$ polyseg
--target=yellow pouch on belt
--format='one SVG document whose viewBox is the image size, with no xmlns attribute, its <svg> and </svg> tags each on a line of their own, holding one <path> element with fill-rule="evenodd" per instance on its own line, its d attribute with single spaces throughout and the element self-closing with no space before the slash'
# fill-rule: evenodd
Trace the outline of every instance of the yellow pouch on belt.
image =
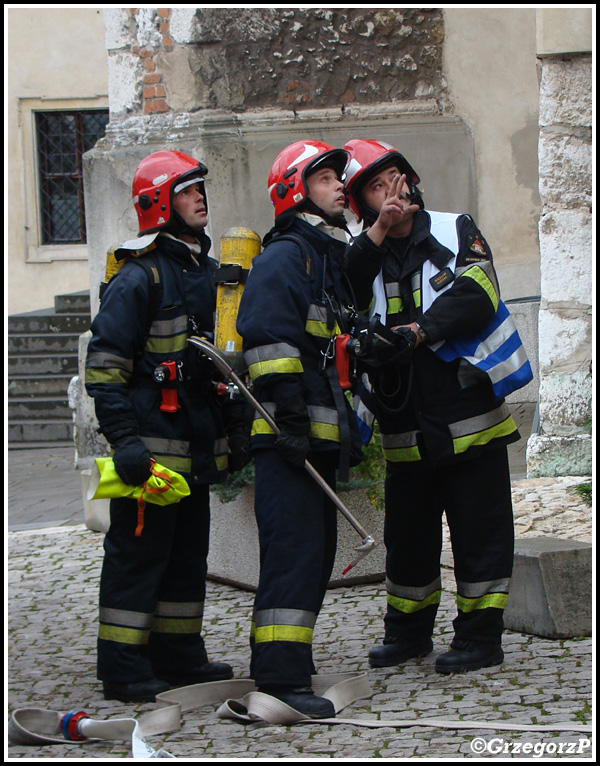
<svg viewBox="0 0 600 766">
<path fill-rule="evenodd" d="M 151 465 L 152 474 L 143 485 L 133 486 L 125 484 L 118 475 L 114 467 L 113 459 L 109 457 L 95 458 L 95 465 L 92 469 L 88 492 L 88 500 L 123 497 L 138 499 L 143 495 L 144 501 L 160 505 L 167 505 L 179 502 L 184 497 L 190 495 L 190 489 L 185 479 L 179 474 L 155 462 Z"/>
</svg>

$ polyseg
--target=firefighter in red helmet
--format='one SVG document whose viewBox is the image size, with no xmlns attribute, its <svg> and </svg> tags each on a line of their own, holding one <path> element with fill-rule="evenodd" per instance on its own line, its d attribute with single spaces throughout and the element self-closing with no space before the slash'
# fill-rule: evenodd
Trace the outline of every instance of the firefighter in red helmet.
<svg viewBox="0 0 600 766">
<path fill-rule="evenodd" d="M 273 416 L 281 432 L 277 437 L 260 415 L 255 416 L 251 433 L 251 446 L 255 461 L 255 510 L 259 532 L 261 567 L 253 614 L 251 674 L 259 690 L 272 694 L 312 719 L 336 715 L 331 701 L 312 694 L 311 679 L 313 672 L 312 637 L 334 563 L 336 550 L 337 520 L 334 506 L 303 467 L 307 458 L 333 489 L 337 476 L 361 458 L 359 429 L 336 376 L 332 350 L 336 334 L 340 331 L 341 269 L 346 245 L 344 209 L 345 203 L 343 176 L 348 153 L 319 140 L 303 140 L 289 146 L 278 155 L 268 176 L 268 190 L 274 209 L 275 225 L 265 237 L 265 250 L 255 259 L 241 300 L 237 324 L 256 397 Z"/>
<path fill-rule="evenodd" d="M 115 470 L 126 485 L 142 485 L 150 475 L 152 460 L 183 475 L 192 493 L 170 507 L 146 504 L 141 524 L 136 501 L 126 497 L 111 500 L 111 522 L 104 542 L 105 553 L 101 575 L 97 671 L 106 698 L 129 702 L 150 701 L 171 686 L 231 678 L 233 669 L 224 662 L 209 662 L 201 632 L 205 595 L 209 525 L 209 485 L 226 479 L 228 470 L 248 459 L 243 446 L 243 417 L 239 407 L 217 398 L 211 378 L 214 374 L 188 346 L 187 335 L 212 332 L 216 295 L 213 260 L 209 257 L 210 241 L 205 232 L 208 209 L 204 183 L 207 167 L 180 151 L 158 151 L 141 160 L 135 172 L 132 187 L 133 202 L 138 217 L 139 239 L 128 242 L 116 254 L 126 261 L 104 290 L 99 311 L 92 323 L 86 363 L 86 390 L 93 399 L 100 429 L 112 447 Z M 174 372 L 169 384 L 176 392 L 176 406 L 162 407 L 164 379 L 153 372 L 164 367 Z M 228 452 L 227 430 L 239 449 Z"/>
<path fill-rule="evenodd" d="M 474 670 L 502 663 L 503 617 L 512 569 L 514 537 L 507 446 L 520 436 L 503 396 L 531 380 L 531 369 L 506 307 L 502 304 L 490 248 L 470 216 L 425 210 L 415 169 L 394 147 L 374 139 L 353 139 L 344 146 L 350 155 L 346 178 L 350 207 L 365 227 L 348 251 L 346 275 L 353 286 L 356 305 L 394 332 L 409 334 L 413 341 L 404 358 L 368 370 L 363 396 L 378 421 L 386 467 L 385 496 L 385 524 L 387 608 L 383 643 L 372 648 L 368 659 L 372 667 L 393 666 L 433 651 L 432 635 L 441 593 L 440 563 L 443 513 L 450 529 L 457 594 L 457 610 L 451 647 L 436 658 L 436 670 L 443 674 Z"/>
</svg>

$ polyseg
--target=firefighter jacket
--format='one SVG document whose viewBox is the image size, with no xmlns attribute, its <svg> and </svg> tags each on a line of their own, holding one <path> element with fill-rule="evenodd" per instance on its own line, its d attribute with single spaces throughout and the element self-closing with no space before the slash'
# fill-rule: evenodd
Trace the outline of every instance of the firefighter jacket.
<svg viewBox="0 0 600 766">
<path fill-rule="evenodd" d="M 85 384 L 88 394 L 93 398 L 100 429 L 110 442 L 116 424 L 133 424 L 133 430 L 142 440 L 157 462 L 181 474 L 191 483 L 211 483 L 221 481 L 227 476 L 227 445 L 220 403 L 211 382 L 214 371 L 186 341 L 189 335 L 213 331 L 216 294 L 212 260 L 207 256 L 211 241 L 204 235 L 201 251 L 194 259 L 187 244 L 162 233 L 156 240 L 156 248 L 144 255 L 127 261 L 109 283 L 104 293 L 100 309 L 91 326 L 92 337 L 88 347 Z M 168 360 L 176 363 L 176 380 L 168 382 L 176 388 L 179 409 L 175 412 L 161 411 L 162 385 L 153 378 L 154 369 Z"/>
<path fill-rule="evenodd" d="M 305 220 L 296 217 L 290 228 L 282 232 L 274 231 L 265 236 L 266 248 L 254 261 L 240 304 L 236 328 L 243 339 L 244 358 L 258 399 L 277 421 L 277 410 L 283 410 L 288 402 L 303 400 L 307 407 L 310 424 L 311 449 L 317 451 L 342 449 L 351 451 L 350 465 L 356 464 L 362 457 L 359 434 L 353 413 L 340 387 L 333 359 L 335 335 L 340 332 L 340 274 L 346 244 L 328 235 Z M 274 434 L 265 421 L 256 414 L 252 428 L 251 443 L 253 449 L 273 446 Z"/>
<path fill-rule="evenodd" d="M 433 464 L 447 464 L 473 457 L 480 452 L 516 441 L 519 437 L 516 425 L 503 398 L 497 398 L 489 376 L 462 358 L 445 361 L 429 347 L 442 341 L 476 334 L 494 319 L 499 302 L 499 289 L 489 246 L 471 218 L 466 215 L 456 217 L 457 257 L 431 234 L 431 216 L 425 211 L 419 211 L 414 218 L 411 234 L 403 239 L 386 238 L 381 247 L 375 245 L 363 232 L 347 251 L 345 273 L 353 288 L 356 307 L 367 312 L 374 301 L 373 282 L 380 272 L 383 284 L 385 324 L 390 327 L 417 322 L 427 335 L 427 342 L 418 345 L 408 362 L 369 371 L 369 382 L 375 396 L 366 398 L 378 419 L 385 458 L 390 462 L 410 464 L 426 459 Z M 432 291 L 439 296 L 423 310 L 423 296 Z"/>
</svg>

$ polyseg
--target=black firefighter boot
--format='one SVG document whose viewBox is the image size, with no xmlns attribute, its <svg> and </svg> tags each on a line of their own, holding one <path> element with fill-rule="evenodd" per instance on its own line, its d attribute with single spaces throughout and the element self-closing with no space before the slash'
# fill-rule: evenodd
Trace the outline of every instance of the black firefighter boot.
<svg viewBox="0 0 600 766">
<path fill-rule="evenodd" d="M 332 702 L 326 698 L 317 696 L 310 687 L 293 688 L 285 687 L 268 687 L 259 687 L 258 691 L 268 694 L 283 702 L 297 711 L 312 719 L 334 718 L 336 714 L 334 706 Z"/>
<path fill-rule="evenodd" d="M 431 637 L 427 636 L 422 638 L 413 637 L 409 638 L 397 637 L 385 638 L 383 644 L 373 647 L 369 654 L 369 665 L 374 668 L 395 666 L 403 663 L 409 659 L 427 655 L 433 651 L 433 643 Z"/>
<path fill-rule="evenodd" d="M 465 640 L 456 638 L 452 641 L 450 650 L 438 656 L 436 660 L 435 669 L 438 673 L 445 674 L 470 671 L 501 664 L 504 658 L 504 654 L 500 643 L 491 643 Z"/>
<path fill-rule="evenodd" d="M 153 678 L 141 681 L 121 683 L 122 682 L 106 681 L 103 682 L 103 693 L 106 700 L 117 700 L 123 702 L 154 702 L 157 695 L 170 689 L 170 685 L 164 681 Z"/>
</svg>

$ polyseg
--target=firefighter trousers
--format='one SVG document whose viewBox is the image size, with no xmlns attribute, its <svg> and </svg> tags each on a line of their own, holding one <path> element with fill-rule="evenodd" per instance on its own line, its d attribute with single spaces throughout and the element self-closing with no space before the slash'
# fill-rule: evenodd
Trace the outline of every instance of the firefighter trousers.
<svg viewBox="0 0 600 766">
<path fill-rule="evenodd" d="M 138 519 L 137 502 L 128 498 L 111 499 L 110 515 L 111 521 L 104 543 L 105 554 L 100 579 L 98 657 L 97 675 L 100 680 L 122 683 L 141 681 L 167 674 L 177 674 L 205 664 L 208 660 L 201 632 L 205 595 L 210 518 L 208 485 L 190 485 L 191 494 L 175 504 L 161 507 L 147 502 L 144 513 L 144 524 L 140 537 L 135 535 Z"/>
<path fill-rule="evenodd" d="M 255 600 L 251 640 L 252 655 L 250 672 L 258 687 L 311 687 L 311 675 L 315 672 L 312 657 L 312 642 L 314 626 L 321 607 L 334 564 L 337 541 L 337 519 L 335 507 L 305 470 L 287 463 L 274 448 L 255 451 L 255 508 L 260 544 L 260 576 Z M 315 453 L 308 459 L 334 490 L 338 453 Z"/>
<path fill-rule="evenodd" d="M 423 462 L 410 466 L 387 463 L 385 490 L 386 504 L 384 538 L 386 548 L 387 610 L 384 620 L 386 639 L 401 637 L 412 643 L 431 636 L 441 595 L 442 516 L 445 512 L 451 539 L 456 585 L 457 615 L 453 622 L 455 637 L 464 640 L 500 643 L 503 630 L 503 610 L 507 599 L 513 561 L 514 535 L 510 480 L 507 450 L 503 447 L 486 452 L 473 459 L 440 468 Z"/>
</svg>

